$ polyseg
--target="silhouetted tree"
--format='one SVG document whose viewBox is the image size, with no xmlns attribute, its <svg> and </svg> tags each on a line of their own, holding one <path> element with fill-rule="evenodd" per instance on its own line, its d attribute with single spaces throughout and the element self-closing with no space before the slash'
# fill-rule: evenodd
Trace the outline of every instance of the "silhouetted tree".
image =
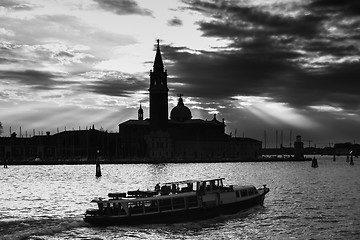
<svg viewBox="0 0 360 240">
<path fill-rule="evenodd" d="M 0 123 L 0 137 L 2 135 L 3 131 L 3 127 L 1 121 Z"/>
</svg>

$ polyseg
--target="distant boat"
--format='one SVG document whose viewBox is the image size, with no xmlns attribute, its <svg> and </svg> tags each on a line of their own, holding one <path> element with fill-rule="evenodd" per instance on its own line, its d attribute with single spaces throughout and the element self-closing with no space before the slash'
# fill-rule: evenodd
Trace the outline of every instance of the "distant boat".
<svg viewBox="0 0 360 240">
<path fill-rule="evenodd" d="M 223 178 L 218 178 L 207 180 L 190 180 L 165 183 L 161 188 L 158 183 L 154 191 L 142 191 L 138 190 L 125 193 L 108 193 L 109 199 L 96 198 L 90 202 L 97 204 L 97 209 L 90 209 L 86 211 L 84 221 L 94 225 L 123 225 L 148 223 L 169 223 L 210 218 L 223 214 L 231 214 L 259 205 L 263 205 L 265 196 L 270 190 L 264 184 L 262 188 L 257 188 L 252 185 L 240 186 L 235 186 L 231 185 L 227 186 L 223 185 Z"/>
</svg>

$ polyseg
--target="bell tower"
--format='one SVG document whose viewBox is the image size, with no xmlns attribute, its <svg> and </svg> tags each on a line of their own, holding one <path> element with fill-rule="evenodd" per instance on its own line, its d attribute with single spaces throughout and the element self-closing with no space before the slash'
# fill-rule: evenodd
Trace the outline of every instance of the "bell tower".
<svg viewBox="0 0 360 240">
<path fill-rule="evenodd" d="M 158 130 L 166 130 L 168 121 L 168 92 L 169 90 L 167 86 L 167 72 L 164 67 L 160 50 L 159 40 L 157 40 L 157 47 L 156 54 L 153 67 L 153 70 L 150 70 L 150 86 L 149 90 L 150 104 L 150 122 L 153 129 Z"/>
<path fill-rule="evenodd" d="M 143 110 L 141 105 L 140 103 L 140 108 L 138 110 L 138 120 L 143 120 Z"/>
</svg>

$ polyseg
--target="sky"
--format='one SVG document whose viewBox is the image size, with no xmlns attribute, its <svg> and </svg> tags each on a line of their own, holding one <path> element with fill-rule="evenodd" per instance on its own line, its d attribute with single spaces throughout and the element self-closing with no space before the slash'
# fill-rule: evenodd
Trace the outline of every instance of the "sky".
<svg viewBox="0 0 360 240">
<path fill-rule="evenodd" d="M 85 129 L 93 125 L 97 129 L 118 132 L 118 124 L 130 119 L 137 119 L 137 111 L 141 103 L 145 118 L 149 118 L 149 72 L 152 68 L 155 55 L 156 39 L 160 40 L 163 61 L 168 73 L 169 101 L 169 113 L 176 104 L 179 94 L 183 95 L 185 105 L 191 109 L 193 118 L 212 119 L 215 113 L 218 120 L 225 120 L 227 133 L 239 137 L 251 137 L 267 143 L 265 147 L 274 147 L 282 142 L 285 147 L 292 144 L 296 135 L 301 135 L 306 146 L 328 147 L 338 142 L 360 143 L 360 62 L 360 4 L 358 0 L 130 0 L 0 0 L 0 118 L 3 128 L 3 136 L 10 136 L 10 131 L 25 136 L 48 132 L 54 135 L 57 131 Z"/>
</svg>

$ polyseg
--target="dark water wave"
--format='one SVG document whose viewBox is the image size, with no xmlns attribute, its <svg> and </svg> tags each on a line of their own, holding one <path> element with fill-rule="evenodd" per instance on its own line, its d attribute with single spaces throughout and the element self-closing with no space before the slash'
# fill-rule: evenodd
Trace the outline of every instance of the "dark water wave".
<svg viewBox="0 0 360 240">
<path fill-rule="evenodd" d="M 52 236 L 56 234 L 64 231 L 68 231 L 75 228 L 86 227 L 90 226 L 80 218 L 64 218 L 60 219 L 46 218 L 40 219 L 32 219 L 9 221 L 0 221 L 0 239 L 5 240 L 14 240 L 37 239 L 31 237 L 42 236 Z"/>
<path fill-rule="evenodd" d="M 174 224 L 147 224 L 135 226 L 94 227 L 86 223 L 80 218 L 65 218 L 59 219 L 53 218 L 31 219 L 24 220 L 4 221 L 0 221 L 0 239 L 5 240 L 29 240 L 52 239 L 90 239 L 94 240 L 119 238 L 124 239 L 184 239 L 193 237 L 198 238 L 215 231 L 219 230 L 231 222 L 234 224 L 240 220 L 248 217 L 253 214 L 258 214 L 266 210 L 263 206 L 259 206 L 231 215 L 223 215 L 207 220 L 185 222 Z M 104 237 L 94 237 L 95 231 Z"/>
</svg>

